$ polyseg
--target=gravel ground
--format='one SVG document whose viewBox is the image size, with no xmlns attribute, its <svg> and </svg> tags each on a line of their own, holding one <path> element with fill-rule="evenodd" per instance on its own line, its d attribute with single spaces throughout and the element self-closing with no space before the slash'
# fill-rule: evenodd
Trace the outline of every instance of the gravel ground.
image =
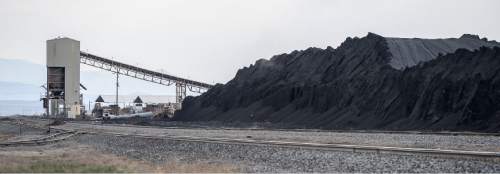
<svg viewBox="0 0 500 174">
<path fill-rule="evenodd" d="M 185 136 L 211 138 L 231 138 L 244 139 L 267 140 L 274 140 L 298 142 L 313 142 L 318 143 L 341 144 L 371 145 L 380 146 L 406 147 L 421 148 L 449 149 L 462 150 L 489 151 L 493 151 L 500 152 L 500 136 L 495 136 L 449 135 L 415 134 L 377 133 L 352 133 L 296 131 L 280 131 L 258 130 L 235 130 L 213 129 L 199 129 L 177 128 L 163 128 L 110 125 L 100 125 L 76 123 L 68 123 L 59 127 L 70 129 L 76 129 L 133 134 L 155 136 Z"/>
<path fill-rule="evenodd" d="M 410 154 L 381 154 L 366 152 L 351 152 L 316 150 L 293 147 L 284 147 L 264 145 L 225 144 L 193 142 L 132 137 L 120 137 L 109 135 L 83 135 L 73 138 L 76 142 L 89 145 L 106 152 L 141 160 L 145 160 L 157 163 L 164 163 L 169 161 L 196 162 L 225 163 L 240 167 L 243 172 L 500 172 L 500 160 L 496 158 L 485 158 L 438 156 L 434 156 Z"/>
<path fill-rule="evenodd" d="M 87 134 L 74 137 L 60 144 L 77 144 L 121 157 L 126 157 L 132 160 L 147 161 L 157 164 L 174 163 L 204 163 L 212 165 L 223 165 L 236 166 L 241 172 L 500 172 L 500 158 L 493 158 L 439 156 L 433 156 L 420 154 L 398 153 L 386 153 L 333 151 L 294 147 L 287 147 L 267 145 L 227 144 L 194 142 L 134 137 L 130 136 L 118 136 L 99 134 Z M 256 139 L 307 141 L 312 140 L 318 142 L 342 139 L 374 144 L 398 143 L 400 140 L 403 145 L 405 140 L 409 140 L 434 147 L 444 147 L 453 143 L 444 141 L 453 141 L 457 144 L 452 147 L 470 148 L 477 144 L 479 149 L 489 145 L 498 147 L 498 137 L 478 136 L 454 136 L 432 135 L 391 134 L 351 133 L 317 132 L 267 131 L 259 130 L 244 130 L 186 129 L 182 128 L 176 129 L 146 128 L 111 126 L 105 126 L 69 123 L 59 127 L 75 129 L 91 129 L 109 132 L 115 132 L 163 136 L 168 135 L 205 137 L 245 138 L 249 136 Z M 0 133 L 12 133 L 13 127 L 0 122 Z M 443 142 L 428 142 L 437 139 Z M 34 129 L 33 133 L 40 133 L 39 130 Z M 462 139 L 468 139 L 464 143 Z"/>
</svg>

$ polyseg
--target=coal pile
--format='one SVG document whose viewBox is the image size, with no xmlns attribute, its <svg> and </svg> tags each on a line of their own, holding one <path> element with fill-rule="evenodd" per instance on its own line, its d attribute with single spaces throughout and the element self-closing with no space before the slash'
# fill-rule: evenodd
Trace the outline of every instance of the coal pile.
<svg viewBox="0 0 500 174">
<path fill-rule="evenodd" d="M 417 130 L 439 130 L 496 132 L 500 131 L 500 43 L 466 34 L 459 38 L 437 39 L 421 39 L 389 38 L 370 33 L 364 38 L 348 38 L 337 48 L 327 47 L 326 49 L 314 48 L 274 56 L 269 60 L 260 59 L 254 64 L 239 70 L 234 78 L 226 84 L 219 84 L 199 97 L 189 97 L 184 100 L 183 109 L 177 112 L 173 120 L 184 121 L 258 122 L 289 125 L 296 128 L 337 129 Z"/>
</svg>

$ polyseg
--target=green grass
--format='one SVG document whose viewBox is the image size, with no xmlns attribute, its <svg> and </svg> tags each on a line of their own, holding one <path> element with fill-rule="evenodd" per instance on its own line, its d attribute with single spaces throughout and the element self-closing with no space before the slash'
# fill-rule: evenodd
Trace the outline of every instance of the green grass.
<svg viewBox="0 0 500 174">
<path fill-rule="evenodd" d="M 119 170 L 114 166 L 99 165 L 85 164 L 72 163 L 60 162 L 45 162 L 39 161 L 27 165 L 15 166 L 0 166 L 0 173 L 112 173 L 125 172 Z"/>
</svg>

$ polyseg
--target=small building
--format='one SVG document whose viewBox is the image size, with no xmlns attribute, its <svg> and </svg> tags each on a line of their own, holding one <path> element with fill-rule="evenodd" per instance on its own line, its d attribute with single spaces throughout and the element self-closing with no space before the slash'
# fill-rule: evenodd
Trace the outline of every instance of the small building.
<svg viewBox="0 0 500 174">
<path fill-rule="evenodd" d="M 97 99 L 95 101 L 94 107 L 92 111 L 93 116 L 96 117 L 102 117 L 104 113 L 104 107 L 103 105 L 105 101 L 104 100 L 102 97 L 102 96 L 99 95 Z"/>
<path fill-rule="evenodd" d="M 147 112 L 151 112 L 155 114 L 162 113 L 170 113 L 167 115 L 171 116 L 175 110 L 176 106 L 175 100 L 175 96 L 165 95 L 143 95 L 139 96 L 133 95 L 135 96 L 127 95 L 118 95 L 118 105 L 120 108 L 120 114 L 133 114 Z M 105 114 L 107 109 L 111 110 L 116 109 L 116 95 L 100 95 L 95 101 L 97 107 L 99 102 L 102 109 L 103 108 Z M 104 102 L 106 101 L 113 101 L 111 102 Z"/>
<path fill-rule="evenodd" d="M 138 96 L 134 99 L 133 104 L 134 104 L 132 108 L 133 108 L 133 111 L 131 112 L 136 113 L 143 112 L 143 103 L 142 99 Z"/>
</svg>

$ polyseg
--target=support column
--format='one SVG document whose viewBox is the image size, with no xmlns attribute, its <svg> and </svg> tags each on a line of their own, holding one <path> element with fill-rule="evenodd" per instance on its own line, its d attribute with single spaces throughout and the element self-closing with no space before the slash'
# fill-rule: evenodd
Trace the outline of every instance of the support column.
<svg viewBox="0 0 500 174">
<path fill-rule="evenodd" d="M 177 108 L 175 109 L 179 109 L 178 110 L 182 108 L 182 102 L 186 96 L 186 84 L 180 83 L 177 82 L 176 85 L 176 98 Z"/>
</svg>

